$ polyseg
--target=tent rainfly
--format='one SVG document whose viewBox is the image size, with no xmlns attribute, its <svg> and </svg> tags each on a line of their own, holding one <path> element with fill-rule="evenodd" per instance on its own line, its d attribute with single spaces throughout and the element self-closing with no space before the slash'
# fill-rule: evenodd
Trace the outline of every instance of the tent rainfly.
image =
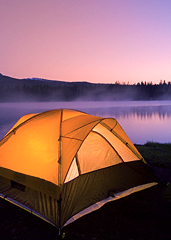
<svg viewBox="0 0 171 240">
<path fill-rule="evenodd" d="M 36 114 L 30 114 L 23 116 L 5 136 L 0 142 L 0 196 L 42 218 L 51 223 L 59 229 L 74 221 L 82 216 L 99 208 L 107 202 L 112 201 L 138 191 L 148 188 L 157 184 L 157 181 L 149 169 L 145 161 L 116 120 L 112 118 L 105 118 L 94 116 L 78 111 L 66 109 L 58 109 Z"/>
</svg>

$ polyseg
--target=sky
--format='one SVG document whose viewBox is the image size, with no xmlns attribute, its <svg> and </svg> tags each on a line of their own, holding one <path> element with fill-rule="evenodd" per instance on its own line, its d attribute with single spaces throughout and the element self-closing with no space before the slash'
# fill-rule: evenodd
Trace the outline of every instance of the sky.
<svg viewBox="0 0 171 240">
<path fill-rule="evenodd" d="M 171 0 L 0 0 L 0 72 L 1 74 L 17 78 L 30 78 L 35 77 L 53 80 L 74 81 L 86 81 L 94 83 L 114 83 L 117 81 L 131 84 L 143 81 L 157 83 L 161 80 L 171 81 Z"/>
</svg>

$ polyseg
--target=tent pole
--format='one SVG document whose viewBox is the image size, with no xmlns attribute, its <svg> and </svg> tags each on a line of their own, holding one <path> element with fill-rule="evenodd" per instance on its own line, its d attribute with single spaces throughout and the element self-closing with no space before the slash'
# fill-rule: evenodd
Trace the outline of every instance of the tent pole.
<svg viewBox="0 0 171 240">
<path fill-rule="evenodd" d="M 61 229 L 59 227 L 58 237 L 62 236 L 61 235 Z"/>
<path fill-rule="evenodd" d="M 59 239 L 60 240 L 65 238 L 65 233 L 63 232 L 62 234 L 61 229 L 62 228 L 57 229 L 59 230 L 57 239 Z"/>
<path fill-rule="evenodd" d="M 62 145 L 61 141 L 62 129 L 62 125 L 63 113 L 63 109 L 61 109 L 60 125 L 60 134 L 58 142 L 59 140 L 59 146 L 58 153 L 59 157 L 58 162 L 58 182 L 60 189 L 60 195 L 58 200 L 57 201 L 58 205 L 58 209 L 59 223 L 59 236 L 61 236 L 61 199 L 62 201 L 61 195 L 61 191 L 62 189 L 61 184 L 61 179 L 62 181 L 61 176 L 61 153 Z"/>
<path fill-rule="evenodd" d="M 58 204 L 58 209 L 59 223 L 59 234 L 60 236 L 61 224 L 61 202 L 62 198 L 61 197 L 61 193 L 60 196 L 59 200 L 57 200 Z"/>
</svg>

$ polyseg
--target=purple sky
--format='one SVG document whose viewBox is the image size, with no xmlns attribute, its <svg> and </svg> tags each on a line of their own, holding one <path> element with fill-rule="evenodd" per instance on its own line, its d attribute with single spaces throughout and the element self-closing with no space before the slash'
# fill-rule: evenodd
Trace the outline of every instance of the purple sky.
<svg viewBox="0 0 171 240">
<path fill-rule="evenodd" d="M 57 80 L 113 83 L 117 81 L 123 82 L 136 83 L 142 81 L 152 81 L 157 84 L 161 79 L 171 81 L 171 0 L 28 0 L 0 0 L 0 72 L 5 75 L 19 78 L 36 77 Z"/>
</svg>

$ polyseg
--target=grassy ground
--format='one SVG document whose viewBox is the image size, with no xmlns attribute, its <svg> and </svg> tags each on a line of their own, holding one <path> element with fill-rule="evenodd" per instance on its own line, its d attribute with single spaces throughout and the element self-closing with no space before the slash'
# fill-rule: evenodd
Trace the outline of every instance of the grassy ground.
<svg viewBox="0 0 171 240">
<path fill-rule="evenodd" d="M 139 151 L 149 164 L 153 164 L 157 166 L 171 167 L 171 144 L 163 144 L 152 142 L 148 142 L 144 145 L 135 145 Z"/>
<path fill-rule="evenodd" d="M 116 201 L 111 202 L 105 205 L 100 209 L 79 219 L 73 223 L 64 228 L 65 236 L 65 240 L 108 240 L 112 239 L 119 240 L 167 240 L 171 239 L 171 180 L 171 144 L 148 143 L 144 145 L 136 145 L 137 148 L 143 156 L 156 176 L 159 178 L 159 184 L 156 186 L 134 194 Z M 21 239 L 31 240 L 47 240 L 53 240 L 57 239 L 57 231 L 53 226 L 0 198 L 0 240 L 23 240 Z"/>
<path fill-rule="evenodd" d="M 152 142 L 148 142 L 144 145 L 135 145 L 138 150 L 147 162 L 153 171 L 158 177 L 163 184 L 168 184 L 168 186 L 171 182 L 171 144 L 163 144 Z"/>
</svg>

